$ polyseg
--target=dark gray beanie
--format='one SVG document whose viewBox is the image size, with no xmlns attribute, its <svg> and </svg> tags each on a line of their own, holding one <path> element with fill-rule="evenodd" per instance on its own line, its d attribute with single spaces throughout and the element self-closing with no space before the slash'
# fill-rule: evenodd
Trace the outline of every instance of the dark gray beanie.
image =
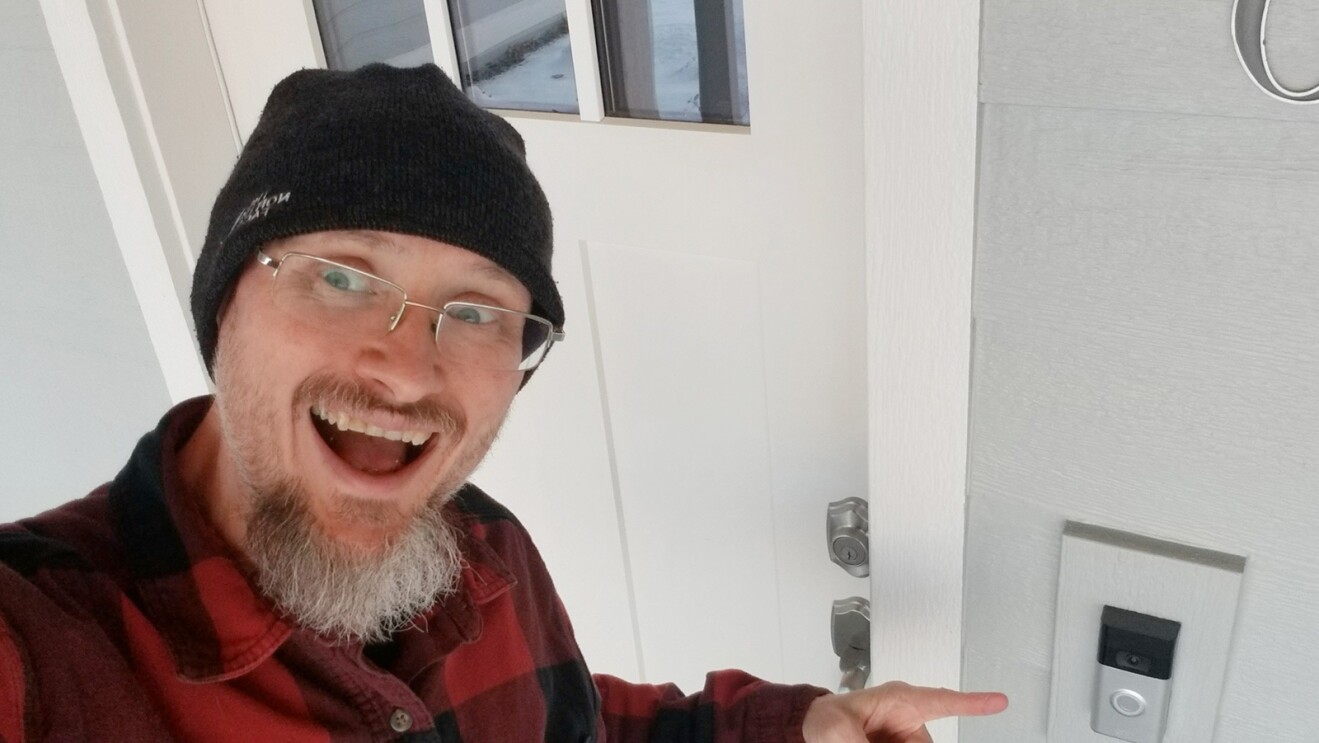
<svg viewBox="0 0 1319 743">
<path fill-rule="evenodd" d="M 565 319 L 562 302 L 551 274 L 552 240 L 551 216 L 547 199 L 526 163 L 524 143 L 514 128 L 501 118 L 476 106 L 434 65 L 405 69 L 376 64 L 353 71 L 301 70 L 275 85 L 258 123 L 213 207 L 207 236 L 194 273 L 190 304 L 206 369 L 212 370 L 218 333 L 218 311 L 249 257 L 266 242 L 303 233 L 341 229 L 368 229 L 416 235 L 459 246 L 490 259 L 522 282 L 532 297 L 532 311 L 561 328 Z"/>
</svg>

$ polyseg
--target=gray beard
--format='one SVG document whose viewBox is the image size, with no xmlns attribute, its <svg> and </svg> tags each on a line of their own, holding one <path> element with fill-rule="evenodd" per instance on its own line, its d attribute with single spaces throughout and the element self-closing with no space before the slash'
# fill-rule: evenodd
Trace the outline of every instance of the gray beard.
<svg viewBox="0 0 1319 743">
<path fill-rule="evenodd" d="M 246 527 L 245 552 L 255 565 L 257 589 L 284 615 L 297 624 L 339 644 L 386 642 L 392 634 L 406 627 L 440 599 L 456 591 L 463 563 L 458 532 L 446 519 L 444 506 L 450 498 L 447 494 L 437 494 L 415 515 L 405 530 L 381 546 L 370 549 L 336 542 L 321 531 L 306 506 L 307 499 L 295 485 L 254 497 L 252 511 Z"/>
</svg>

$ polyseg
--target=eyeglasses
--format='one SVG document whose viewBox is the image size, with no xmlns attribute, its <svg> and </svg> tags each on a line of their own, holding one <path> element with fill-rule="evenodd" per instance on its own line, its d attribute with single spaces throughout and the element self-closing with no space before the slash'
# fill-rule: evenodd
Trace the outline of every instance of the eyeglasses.
<svg viewBox="0 0 1319 743">
<path fill-rule="evenodd" d="M 351 338 L 370 339 L 384 336 L 396 328 L 408 306 L 435 313 L 434 339 L 441 356 L 462 366 L 492 371 L 529 371 L 537 367 L 553 344 L 566 336 L 543 317 L 494 306 L 464 302 L 450 302 L 438 308 L 410 301 L 403 287 L 369 273 L 338 262 L 300 253 L 288 253 L 277 260 L 258 250 L 256 260 L 274 271 L 274 304 L 297 320 L 332 334 Z"/>
</svg>

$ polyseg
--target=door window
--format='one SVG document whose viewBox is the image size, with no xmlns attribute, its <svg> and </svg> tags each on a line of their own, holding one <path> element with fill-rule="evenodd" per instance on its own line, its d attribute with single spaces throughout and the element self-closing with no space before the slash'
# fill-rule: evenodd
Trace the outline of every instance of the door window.
<svg viewBox="0 0 1319 743">
<path fill-rule="evenodd" d="M 463 88 L 474 101 L 487 108 L 574 113 L 581 111 L 568 14 L 563 0 L 313 0 L 328 67 L 349 70 L 375 61 L 408 66 L 434 61 L 442 65 L 452 49 Z M 742 0 L 591 0 L 596 69 L 582 71 L 599 77 L 598 97 L 591 109 L 615 117 L 746 125 L 750 124 Z M 593 85 L 588 96 L 598 95 Z"/>
<path fill-rule="evenodd" d="M 609 116 L 749 125 L 749 113 L 741 0 L 595 0 L 595 13 L 605 110 Z"/>
<path fill-rule="evenodd" d="M 339 70 L 352 69 L 374 62 L 383 62 L 402 67 L 418 65 L 433 61 L 433 55 L 422 0 L 377 0 L 368 3 L 361 0 L 313 0 L 316 17 L 328 68 Z"/>
<path fill-rule="evenodd" d="M 489 108 L 577 113 L 579 109 L 567 18 L 563 0 L 448 0 L 449 15 L 464 89 L 476 103 Z"/>
</svg>

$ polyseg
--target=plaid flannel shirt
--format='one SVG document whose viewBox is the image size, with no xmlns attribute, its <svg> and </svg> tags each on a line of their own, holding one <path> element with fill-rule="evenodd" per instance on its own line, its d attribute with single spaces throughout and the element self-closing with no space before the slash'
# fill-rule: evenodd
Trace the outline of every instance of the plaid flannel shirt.
<svg viewBox="0 0 1319 743">
<path fill-rule="evenodd" d="M 252 588 L 233 556 L 182 486 L 174 456 L 210 408 L 210 398 L 197 398 L 174 409 L 141 441 L 119 477 L 79 501 L 0 529 L 0 742 L 120 740 L 347 742 L 366 741 L 797 741 L 807 705 L 824 690 L 770 684 L 737 671 L 712 672 L 702 693 L 684 697 L 675 687 L 632 684 L 609 676 L 590 676 L 554 587 L 526 531 L 504 508 L 470 484 L 453 501 L 454 514 L 465 533 L 461 590 L 439 602 L 385 648 L 339 647 L 280 618 Z"/>
</svg>

